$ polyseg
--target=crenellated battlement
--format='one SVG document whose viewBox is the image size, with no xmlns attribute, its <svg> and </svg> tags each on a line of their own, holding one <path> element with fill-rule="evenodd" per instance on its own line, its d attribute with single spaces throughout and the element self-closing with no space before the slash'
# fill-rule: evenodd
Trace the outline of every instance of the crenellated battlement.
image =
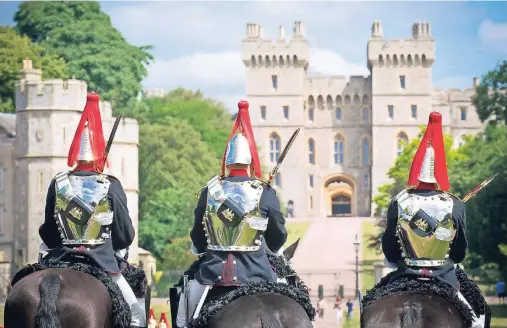
<svg viewBox="0 0 507 328">
<path fill-rule="evenodd" d="M 42 80 L 42 70 L 32 68 L 32 61 L 26 58 L 23 62 L 23 68 L 20 72 L 20 80 L 16 85 L 16 111 L 31 110 L 41 109 L 42 110 L 83 110 L 83 105 L 86 101 L 87 90 L 87 86 L 86 82 L 74 79 L 64 80 L 59 79 L 51 80 Z"/>
<path fill-rule="evenodd" d="M 434 40 L 431 36 L 431 28 L 429 23 L 425 22 L 417 22 L 412 25 L 412 38 L 398 39 L 394 39 L 390 41 L 384 39 L 382 27 L 380 22 L 375 21 L 372 26 L 372 31 L 371 38 L 368 42 L 367 48 L 368 58 L 368 66 L 370 69 L 375 66 L 380 67 L 431 67 L 435 59 L 435 44 Z"/>
<path fill-rule="evenodd" d="M 307 67 L 309 59 L 309 49 L 308 42 L 304 36 L 304 27 L 302 22 L 296 20 L 293 30 L 293 34 L 287 43 L 286 37 L 285 28 L 280 25 L 278 38 L 275 39 L 265 38 L 262 26 L 251 23 L 247 24 L 247 34 L 242 43 L 242 47 L 243 61 L 247 67 L 256 68 L 285 67 Z"/>
</svg>

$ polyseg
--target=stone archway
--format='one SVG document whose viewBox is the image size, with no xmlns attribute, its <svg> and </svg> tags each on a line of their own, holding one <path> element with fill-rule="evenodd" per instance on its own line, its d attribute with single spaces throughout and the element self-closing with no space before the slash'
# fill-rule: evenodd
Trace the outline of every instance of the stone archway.
<svg viewBox="0 0 507 328">
<path fill-rule="evenodd" d="M 328 178 L 324 186 L 326 197 L 326 211 L 328 217 L 351 216 L 355 216 L 355 209 L 354 184 L 351 179 L 341 176 L 336 176 Z"/>
</svg>

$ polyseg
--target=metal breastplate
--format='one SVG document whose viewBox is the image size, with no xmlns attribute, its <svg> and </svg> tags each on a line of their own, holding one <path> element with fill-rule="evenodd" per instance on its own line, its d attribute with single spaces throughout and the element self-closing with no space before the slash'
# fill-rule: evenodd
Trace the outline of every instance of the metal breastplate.
<svg viewBox="0 0 507 328">
<path fill-rule="evenodd" d="M 90 246 L 103 244 L 107 239 L 111 238 L 110 230 L 110 226 L 113 221 L 113 216 L 108 199 L 108 192 L 110 183 L 106 175 L 80 176 L 70 175 L 67 173 L 61 173 L 55 177 L 56 202 L 55 211 L 55 216 L 62 239 L 63 245 L 74 247 L 78 245 L 86 245 Z"/>
<path fill-rule="evenodd" d="M 208 183 L 208 193 L 207 204 L 203 222 L 207 238 L 208 249 L 219 251 L 238 251 L 243 252 L 259 250 L 261 243 L 261 235 L 267 229 L 268 218 L 262 218 L 260 213 L 259 204 L 263 189 L 261 182 L 256 180 L 240 182 L 221 181 L 216 177 Z"/>
<path fill-rule="evenodd" d="M 420 267 L 433 267 L 440 266 L 448 262 L 448 256 L 451 243 L 454 238 L 456 232 L 452 218 L 453 202 L 452 196 L 448 194 L 444 193 L 432 196 L 424 196 L 408 193 L 405 189 L 397 196 L 398 208 L 398 215 L 397 234 L 401 248 L 403 258 L 406 265 Z"/>
</svg>

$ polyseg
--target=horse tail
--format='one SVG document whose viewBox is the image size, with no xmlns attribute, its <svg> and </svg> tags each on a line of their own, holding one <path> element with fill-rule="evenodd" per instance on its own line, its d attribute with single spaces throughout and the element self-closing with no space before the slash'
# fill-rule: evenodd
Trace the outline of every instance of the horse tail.
<svg viewBox="0 0 507 328">
<path fill-rule="evenodd" d="M 283 325 L 281 321 L 280 320 L 279 316 L 275 314 L 272 314 L 268 316 L 265 315 L 260 317 L 261 324 L 261 328 L 283 328 Z"/>
<path fill-rule="evenodd" d="M 35 328 L 62 328 L 58 317 L 56 301 L 61 287 L 61 278 L 56 274 L 49 274 L 44 276 L 39 285 L 40 300 L 35 319 Z"/>
<path fill-rule="evenodd" d="M 401 320 L 401 328 L 422 328 L 422 308 L 420 304 L 411 302 L 407 302 L 402 305 Z"/>
</svg>

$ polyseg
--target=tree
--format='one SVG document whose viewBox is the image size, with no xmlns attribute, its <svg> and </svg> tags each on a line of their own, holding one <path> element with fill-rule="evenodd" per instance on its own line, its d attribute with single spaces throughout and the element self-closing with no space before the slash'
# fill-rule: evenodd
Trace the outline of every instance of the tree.
<svg viewBox="0 0 507 328">
<path fill-rule="evenodd" d="M 498 64 L 496 68 L 488 72 L 482 79 L 479 85 L 476 89 L 476 93 L 473 99 L 473 103 L 476 107 L 479 117 L 483 122 L 489 119 L 491 123 L 495 123 L 502 122 L 507 123 L 507 61 L 504 61 Z"/>
<path fill-rule="evenodd" d="M 67 68 L 64 61 L 54 55 L 48 53 L 41 47 L 32 43 L 28 37 L 16 34 L 15 30 L 8 26 L 0 26 L 0 112 L 14 112 L 15 108 L 14 104 L 15 98 L 15 84 L 19 79 L 19 73 L 23 66 L 23 60 L 27 58 L 32 60 L 34 67 L 42 69 L 43 73 L 43 78 L 47 79 L 56 78 L 67 78 Z"/>
<path fill-rule="evenodd" d="M 99 93 L 103 99 L 112 102 L 113 108 L 126 107 L 135 102 L 142 89 L 141 81 L 148 75 L 145 65 L 149 64 L 153 57 L 148 51 L 151 47 L 145 46 L 137 47 L 128 43 L 119 31 L 112 26 L 109 16 L 101 11 L 100 3 L 88 1 L 86 2 L 23 2 L 15 14 L 14 18 L 18 32 L 27 35 L 32 41 L 53 52 L 64 59 L 67 64 L 69 74 L 87 82 L 89 89 Z"/>
<path fill-rule="evenodd" d="M 218 173 L 219 162 L 206 143 L 201 140 L 200 134 L 184 121 L 179 119 L 167 117 L 158 124 L 142 124 L 140 130 L 140 218 L 140 240 L 141 246 L 151 251 L 160 259 L 165 245 L 171 242 L 174 238 L 187 236 L 194 221 L 193 212 L 197 202 L 196 196 L 208 180 Z"/>
<path fill-rule="evenodd" d="M 210 148 L 217 157 L 221 159 L 225 148 L 225 143 L 232 129 L 233 122 L 230 115 L 221 103 L 209 98 L 205 98 L 200 91 L 195 92 L 181 88 L 173 90 L 161 98 L 150 98 L 143 100 L 145 107 L 137 113 L 131 113 L 142 123 L 159 123 L 164 121 L 166 117 L 171 117 L 180 119 L 186 121 L 194 130 L 199 132 L 202 140 L 208 144 Z"/>
</svg>

